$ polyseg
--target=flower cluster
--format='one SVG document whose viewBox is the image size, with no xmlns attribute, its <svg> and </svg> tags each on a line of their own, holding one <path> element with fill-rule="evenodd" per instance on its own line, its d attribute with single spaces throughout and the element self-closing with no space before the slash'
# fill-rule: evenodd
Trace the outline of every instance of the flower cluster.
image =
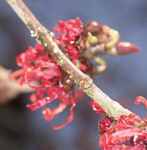
<svg viewBox="0 0 147 150">
<path fill-rule="evenodd" d="M 43 108 L 42 112 L 45 120 L 49 121 L 53 120 L 56 116 L 62 112 L 68 107 L 70 112 L 66 119 L 64 123 L 59 125 L 54 126 L 54 129 L 60 129 L 73 120 L 74 110 L 75 107 L 80 98 L 83 94 L 81 90 L 77 89 L 69 75 L 63 71 L 60 67 L 54 60 L 46 51 L 45 46 L 38 44 L 34 47 L 30 47 L 24 52 L 17 56 L 17 64 L 21 69 L 13 73 L 12 77 L 18 80 L 20 84 L 28 84 L 34 91 L 30 97 L 31 103 L 26 106 L 32 111 L 34 111 L 38 109 Z M 81 35 L 83 31 L 83 25 L 82 21 L 78 18 L 72 19 L 65 21 L 60 21 L 55 28 L 56 34 L 56 40 L 58 44 L 70 58 L 73 62 L 73 63 L 77 64 L 81 61 L 83 63 L 79 63 L 79 66 L 82 71 L 86 71 L 88 67 L 87 63 L 83 60 L 79 60 L 80 53 L 77 42 Z M 56 100 L 58 100 L 59 104 L 57 108 L 52 108 L 48 107 Z"/>
<path fill-rule="evenodd" d="M 133 113 L 129 115 L 123 115 L 121 116 L 116 120 L 113 119 L 108 117 L 105 118 L 99 122 L 100 135 L 99 144 L 102 150 L 146 150 L 147 148 L 147 121 L 146 119 L 142 119 Z M 147 100 L 143 97 L 142 96 L 138 96 L 136 99 L 136 104 L 140 104 L 141 103 L 145 105 L 146 108 L 146 106 Z"/>
<path fill-rule="evenodd" d="M 49 121 L 53 120 L 56 116 L 57 115 L 62 112 L 69 106 L 70 112 L 65 121 L 63 124 L 54 126 L 54 129 L 59 129 L 65 126 L 66 124 L 71 122 L 73 118 L 74 113 L 74 109 L 78 101 L 78 97 L 81 96 L 81 91 L 79 90 L 74 89 L 74 88 L 69 91 L 65 87 L 66 81 L 65 83 L 65 78 L 66 76 L 62 69 L 58 66 L 51 56 L 50 56 L 46 53 L 45 48 L 41 45 L 37 45 L 33 48 L 34 47 L 29 47 L 26 51 L 17 56 L 17 64 L 22 68 L 14 73 L 13 74 L 13 78 L 17 79 L 21 84 L 28 84 L 34 91 L 32 95 L 30 97 L 31 103 L 26 106 L 32 111 L 34 111 L 42 107 L 43 107 L 43 115 L 45 119 L 45 120 Z M 59 102 L 59 106 L 55 108 L 51 108 L 47 107 L 49 104 L 56 100 L 60 101 Z"/>
<path fill-rule="evenodd" d="M 84 25 L 82 21 L 78 18 L 74 19 L 72 19 L 65 21 L 58 21 L 60 22 L 56 25 L 55 29 L 54 29 L 57 35 L 57 41 L 58 43 L 65 51 L 70 57 L 72 61 L 76 64 L 78 59 L 79 59 L 80 53 L 80 51 L 77 45 L 77 43 L 76 43 L 83 32 L 83 27 Z"/>
<path fill-rule="evenodd" d="M 100 128 L 101 133 L 99 143 L 102 150 L 146 150 L 147 148 L 147 130 L 140 125 L 143 124 L 143 121 L 139 118 L 137 116 L 130 114 L 132 115 L 126 116 L 122 116 L 116 121 L 112 121 L 112 119 L 108 118 L 107 118 L 100 122 L 99 128 Z"/>
<path fill-rule="evenodd" d="M 57 25 L 55 26 L 54 30 L 56 34 L 56 40 L 61 49 L 68 55 L 71 60 L 81 71 L 86 72 L 92 72 L 93 68 L 93 67 L 89 60 L 84 57 L 84 49 L 81 48 L 81 44 L 83 41 L 83 35 L 85 31 L 84 28 L 84 23 L 78 18 L 74 18 L 76 19 L 63 20 L 59 21 Z"/>
</svg>

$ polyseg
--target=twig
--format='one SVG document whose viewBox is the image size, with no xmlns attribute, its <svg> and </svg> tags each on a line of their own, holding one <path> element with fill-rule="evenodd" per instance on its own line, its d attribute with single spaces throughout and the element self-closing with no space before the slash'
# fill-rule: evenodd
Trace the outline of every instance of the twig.
<svg viewBox="0 0 147 150">
<path fill-rule="evenodd" d="M 23 93 L 32 92 L 32 89 L 30 88 L 26 85 L 21 86 L 21 85 L 16 82 L 15 80 L 11 80 L 10 77 L 11 71 L 10 71 L 6 69 L 1 66 L 0 67 L 0 104 L 4 104 L 11 100 L 13 98 L 15 98 L 18 94 Z"/>
<path fill-rule="evenodd" d="M 73 78 L 75 83 L 90 97 L 94 100 L 101 106 L 108 116 L 116 118 L 120 116 L 121 115 L 128 115 L 133 112 L 131 112 L 112 99 L 108 96 L 100 89 L 94 84 L 92 79 L 88 76 L 79 70 L 64 54 L 60 49 L 54 40 L 54 39 L 51 32 L 46 29 L 36 18 L 25 4 L 23 0 L 6 0 L 7 2 L 10 6 L 29 29 L 31 34 L 37 41 L 42 43 L 46 48 L 48 51 L 48 53 L 52 55 L 60 66 Z"/>
</svg>

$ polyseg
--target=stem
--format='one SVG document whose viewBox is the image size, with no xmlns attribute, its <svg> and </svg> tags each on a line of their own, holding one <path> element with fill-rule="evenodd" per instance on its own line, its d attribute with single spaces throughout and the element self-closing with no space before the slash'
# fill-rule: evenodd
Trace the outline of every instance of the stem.
<svg viewBox="0 0 147 150">
<path fill-rule="evenodd" d="M 10 99 L 15 98 L 18 94 L 23 93 L 27 93 L 32 92 L 32 89 L 30 88 L 26 85 L 21 86 L 20 84 L 19 84 L 14 80 L 10 78 L 11 71 L 6 69 L 1 66 L 0 67 L 0 105 L 3 104 L 7 103 Z"/>
<path fill-rule="evenodd" d="M 88 76 L 79 70 L 64 54 L 60 49 L 54 40 L 54 39 L 51 32 L 46 29 L 36 18 L 22 0 L 6 0 L 7 2 L 10 6 L 29 29 L 33 37 L 39 42 L 45 46 L 48 51 L 49 54 L 53 56 L 59 65 L 71 76 L 76 84 L 90 97 L 94 100 L 101 106 L 108 116 L 116 118 L 120 116 L 121 115 L 128 115 L 133 112 L 128 110 L 115 101 L 113 100 L 94 84 L 92 79 Z"/>
</svg>

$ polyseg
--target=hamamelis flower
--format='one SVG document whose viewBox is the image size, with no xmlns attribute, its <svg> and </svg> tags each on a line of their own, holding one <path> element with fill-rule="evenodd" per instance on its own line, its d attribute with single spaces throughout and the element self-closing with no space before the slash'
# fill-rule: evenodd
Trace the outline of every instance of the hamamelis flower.
<svg viewBox="0 0 147 150">
<path fill-rule="evenodd" d="M 20 84 L 28 84 L 34 91 L 30 97 L 31 103 L 26 106 L 32 111 L 36 111 L 38 109 L 43 108 L 42 113 L 46 121 L 50 121 L 54 119 L 58 115 L 67 109 L 69 109 L 69 114 L 66 119 L 64 123 L 60 125 L 54 126 L 54 129 L 58 129 L 62 128 L 73 120 L 74 113 L 75 107 L 79 100 L 84 94 L 74 85 L 72 80 L 60 67 L 54 60 L 46 51 L 43 45 L 38 44 L 34 47 L 30 47 L 18 56 L 16 60 L 18 65 L 21 69 L 13 73 L 12 77 L 18 80 Z M 55 27 L 56 35 L 56 40 L 58 44 L 74 63 L 79 66 L 82 71 L 87 71 L 89 68 L 87 61 L 83 59 L 79 60 L 80 52 L 78 47 L 77 42 L 81 35 L 83 31 L 83 25 L 82 21 L 78 18 L 72 19 L 65 21 L 59 21 L 58 25 Z M 50 108 L 49 106 L 55 100 L 59 102 L 59 105 L 55 108 Z"/>
<path fill-rule="evenodd" d="M 80 54 L 79 47 L 78 49 L 77 44 L 76 42 L 81 35 L 83 31 L 83 26 L 84 26 L 82 21 L 78 18 L 74 19 L 72 19 L 65 21 L 58 21 L 60 22 L 56 25 L 55 29 L 57 36 L 57 40 L 59 45 L 64 48 L 65 51 L 70 57 L 73 62 L 76 63 L 79 58 Z"/>
<path fill-rule="evenodd" d="M 121 116 L 116 120 L 113 119 L 108 117 L 105 118 L 101 121 L 99 123 L 100 134 L 99 143 L 102 150 L 146 150 L 147 148 L 147 121 L 146 119 L 142 119 L 136 115 L 135 114 L 131 114 L 129 115 L 123 115 Z M 135 101 L 136 104 L 143 104 L 146 108 L 147 99 L 141 96 L 138 96 Z"/>
<path fill-rule="evenodd" d="M 102 131 L 100 135 L 99 143 L 101 148 L 101 150 L 146 150 L 147 148 L 147 130 L 144 128 L 140 127 L 140 123 L 141 124 L 144 122 L 140 118 L 132 114 L 128 116 L 121 116 L 117 121 L 113 121 L 110 119 L 106 118 L 102 121 L 100 123 L 99 128 L 100 126 L 100 131 Z M 104 124 L 105 122 L 105 126 Z"/>
<path fill-rule="evenodd" d="M 34 111 L 38 109 L 43 108 L 43 115 L 46 121 L 50 121 L 54 119 L 57 115 L 61 113 L 68 108 L 69 108 L 69 114 L 65 120 L 66 121 L 62 124 L 54 127 L 54 129 L 59 129 L 63 127 L 69 123 L 73 120 L 74 113 L 74 109 L 78 101 L 78 99 L 81 95 L 81 91 L 77 89 L 72 89 L 68 90 L 64 88 L 64 83 L 63 81 L 65 77 L 63 77 L 63 71 L 56 63 L 52 58 L 52 57 L 47 54 L 44 47 L 41 45 L 37 45 L 33 48 L 34 47 L 29 47 L 26 51 L 17 56 L 17 64 L 22 68 L 14 73 L 13 74 L 13 78 L 17 79 L 21 84 L 28 84 L 34 91 L 32 95 L 30 97 L 31 103 L 26 106 L 32 111 Z M 49 104 L 51 104 L 55 100 L 59 102 L 59 105 L 55 108 L 49 108 Z"/>
</svg>

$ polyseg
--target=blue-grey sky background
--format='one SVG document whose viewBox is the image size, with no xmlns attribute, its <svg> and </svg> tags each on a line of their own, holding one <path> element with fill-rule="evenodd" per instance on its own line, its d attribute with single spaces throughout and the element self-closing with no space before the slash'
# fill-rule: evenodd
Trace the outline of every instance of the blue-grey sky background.
<svg viewBox="0 0 147 150">
<path fill-rule="evenodd" d="M 147 97 L 147 0 L 26 0 L 26 2 L 33 12 L 44 25 L 50 29 L 55 25 L 58 20 L 79 17 L 84 21 L 92 20 L 96 20 L 108 25 L 120 31 L 121 38 L 126 41 L 130 41 L 136 43 L 141 51 L 137 54 L 120 57 L 114 57 L 112 56 L 106 57 L 108 61 L 109 67 L 105 74 L 98 77 L 96 81 L 97 85 L 113 98 L 118 100 L 132 110 L 142 115 L 146 115 L 146 113 L 142 106 L 140 109 L 133 105 L 133 100 L 135 96 L 142 95 Z M 98 117 L 90 109 L 87 101 L 82 101 L 78 107 L 74 122 L 63 130 L 58 132 L 52 132 L 50 126 L 42 120 L 40 112 L 32 113 L 28 112 L 24 106 L 20 109 L 18 103 L 2 107 L 0 107 L 0 147 L 4 150 L 28 150 L 98 150 L 98 143 L 97 145 L 98 138 L 97 123 Z M 28 31 L 26 28 L 11 9 L 6 3 L 5 0 L 0 0 L 0 64 L 1 64 L 10 69 L 16 69 L 15 60 L 15 56 L 28 46 L 35 42 L 31 39 Z"/>
</svg>

